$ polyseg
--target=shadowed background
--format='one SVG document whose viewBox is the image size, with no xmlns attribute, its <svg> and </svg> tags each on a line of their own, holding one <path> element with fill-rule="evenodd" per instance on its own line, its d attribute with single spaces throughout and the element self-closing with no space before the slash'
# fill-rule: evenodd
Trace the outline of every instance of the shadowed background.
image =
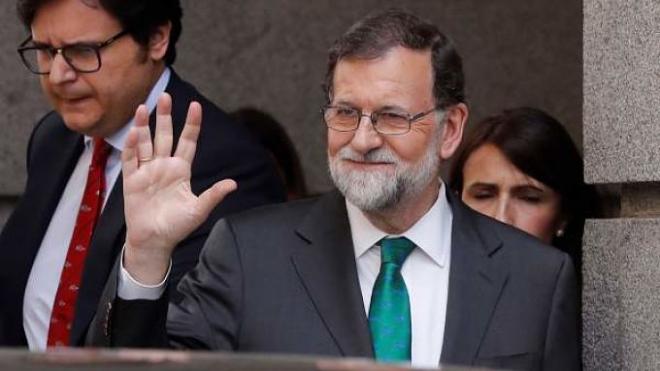
<svg viewBox="0 0 660 371">
<path fill-rule="evenodd" d="M 285 126 L 301 158 L 308 185 L 312 192 L 321 192 L 331 187 L 326 167 L 325 150 L 325 131 L 318 110 L 325 101 L 320 86 L 324 75 L 328 46 L 351 24 L 369 12 L 391 6 L 402 7 L 432 21 L 453 39 L 464 59 L 468 97 L 471 110 L 470 123 L 506 107 L 530 105 L 544 109 L 564 123 L 580 147 L 582 136 L 582 2 L 573 0 L 550 2 L 542 0 L 502 0 L 494 1 L 472 0 L 320 0 L 312 1 L 290 0 L 184 0 L 184 31 L 178 46 L 179 55 L 174 67 L 178 73 L 196 85 L 201 91 L 227 111 L 250 105 L 269 112 Z M 0 226 L 23 187 L 25 180 L 25 155 L 29 134 L 36 121 L 49 110 L 39 90 L 38 80 L 22 66 L 15 48 L 28 35 L 16 18 L 14 1 L 3 1 L 0 5 L 0 18 L 3 28 L 0 39 L 0 105 L 2 132 L 0 139 Z"/>
</svg>

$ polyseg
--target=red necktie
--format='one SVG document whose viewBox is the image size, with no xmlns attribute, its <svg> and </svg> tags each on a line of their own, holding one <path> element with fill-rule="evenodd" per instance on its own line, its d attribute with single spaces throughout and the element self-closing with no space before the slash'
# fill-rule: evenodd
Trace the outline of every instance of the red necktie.
<svg viewBox="0 0 660 371">
<path fill-rule="evenodd" d="M 93 142 L 93 151 L 92 160 L 90 164 L 85 188 L 66 258 L 62 271 L 58 288 L 53 305 L 47 343 L 48 347 L 57 346 L 68 346 L 70 342 L 70 336 L 81 278 L 92 235 L 103 205 L 105 186 L 105 167 L 111 148 L 102 138 L 95 138 Z"/>
</svg>

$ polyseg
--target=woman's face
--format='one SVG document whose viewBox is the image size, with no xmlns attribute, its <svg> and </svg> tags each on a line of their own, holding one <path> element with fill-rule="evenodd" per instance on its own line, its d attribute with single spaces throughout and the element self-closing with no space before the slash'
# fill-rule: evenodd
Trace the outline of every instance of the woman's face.
<svg viewBox="0 0 660 371">
<path fill-rule="evenodd" d="M 491 144 L 484 144 L 470 155 L 463 168 L 464 185 L 461 197 L 466 204 L 475 210 L 498 220 L 516 227 L 536 237 L 549 244 L 559 229 L 565 228 L 560 213 L 560 197 L 558 193 L 544 184 L 522 172 L 510 162 L 498 148 Z"/>
</svg>

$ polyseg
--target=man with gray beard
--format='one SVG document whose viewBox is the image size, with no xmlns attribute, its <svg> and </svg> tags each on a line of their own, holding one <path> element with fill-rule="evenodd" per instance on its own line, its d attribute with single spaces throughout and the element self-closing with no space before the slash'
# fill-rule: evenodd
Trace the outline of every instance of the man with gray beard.
<svg viewBox="0 0 660 371">
<path fill-rule="evenodd" d="M 441 110 L 435 113 L 440 116 L 437 133 L 431 137 L 431 142 L 419 164 L 407 164 L 399 159 L 392 151 L 385 147 L 374 149 L 362 155 L 348 146 L 341 148 L 337 155 L 328 158 L 330 174 L 335 185 L 342 194 L 353 204 L 363 211 L 372 211 L 383 210 L 399 204 L 404 195 L 414 195 L 420 193 L 425 186 L 438 176 L 440 161 L 436 153 L 442 122 L 445 115 Z M 353 171 L 346 165 L 347 161 L 371 163 L 383 162 L 392 164 L 396 167 L 393 175 L 382 172 L 367 172 Z"/>
<path fill-rule="evenodd" d="M 436 366 L 443 363 L 517 369 L 571 370 L 580 369 L 577 294 L 572 263 L 567 255 L 519 231 L 469 210 L 446 189 L 439 175 L 439 164 L 449 158 L 460 144 L 468 110 L 465 103 L 461 60 L 452 43 L 434 26 L 404 11 L 390 10 L 366 17 L 348 30 L 331 48 L 326 83 L 328 101 L 321 111 L 328 129 L 328 159 L 331 175 L 338 190 L 318 198 L 258 209 L 219 221 L 207 241 L 198 266 L 183 279 L 177 289 L 184 299 L 168 307 L 163 287 L 167 279 L 170 256 L 176 243 L 203 221 L 210 209 L 237 186 L 232 180 L 223 180 L 198 197 L 189 192 L 188 177 L 200 121 L 198 107 L 192 104 L 184 133 L 171 157 L 170 120 L 164 111 L 159 120 L 154 142 L 137 131 L 147 129 L 146 119 L 138 119 L 123 156 L 127 235 L 122 263 L 114 281 L 109 282 L 90 337 L 91 344 L 110 346 L 170 346 L 187 348 L 374 358 L 383 362 L 409 362 L 417 366 Z"/>
</svg>

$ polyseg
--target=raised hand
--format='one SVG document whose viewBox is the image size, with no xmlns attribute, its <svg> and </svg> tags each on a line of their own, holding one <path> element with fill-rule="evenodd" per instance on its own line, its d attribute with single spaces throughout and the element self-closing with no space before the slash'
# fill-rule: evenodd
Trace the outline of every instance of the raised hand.
<svg viewBox="0 0 660 371">
<path fill-rule="evenodd" d="M 157 109 L 157 118 L 155 136 L 152 144 L 149 126 L 149 117 L 146 107 L 142 105 L 136 110 L 134 127 L 129 132 L 122 155 L 122 165 L 125 215 L 127 231 L 124 259 L 124 266 L 133 277 L 145 284 L 155 284 L 162 280 L 167 270 L 174 247 L 190 233 L 203 223 L 215 206 L 229 193 L 236 189 L 236 183 L 232 180 L 222 180 L 204 192 L 198 197 L 191 190 L 190 182 L 192 162 L 194 158 L 201 123 L 202 111 L 200 104 L 196 102 L 191 103 L 188 111 L 185 125 L 173 155 L 172 154 L 173 142 L 171 108 L 171 97 L 165 93 L 159 99 Z"/>
</svg>

